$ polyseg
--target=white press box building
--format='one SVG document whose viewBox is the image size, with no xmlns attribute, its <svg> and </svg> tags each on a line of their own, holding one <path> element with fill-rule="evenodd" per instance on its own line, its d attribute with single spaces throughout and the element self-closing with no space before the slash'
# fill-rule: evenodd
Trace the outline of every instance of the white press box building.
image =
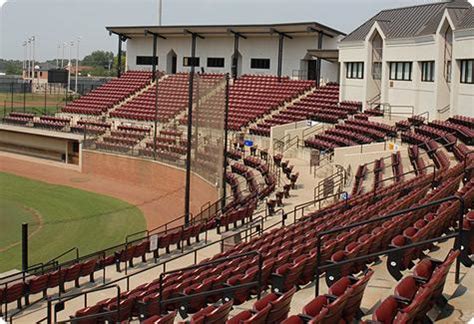
<svg viewBox="0 0 474 324">
<path fill-rule="evenodd" d="M 413 109 L 416 114 L 428 112 L 430 119 L 445 118 L 450 115 L 460 114 L 474 117 L 474 8 L 466 1 L 456 1 L 442 2 L 387 10 L 383 10 L 349 34 L 339 44 L 340 78 L 341 87 L 340 100 L 355 100 L 363 102 L 365 108 L 381 105 L 385 108 L 401 111 Z"/>
<path fill-rule="evenodd" d="M 128 70 L 149 70 L 156 68 L 169 74 L 189 71 L 193 37 L 196 43 L 195 61 L 196 71 L 204 71 L 208 73 L 230 73 L 234 76 L 245 74 L 258 74 L 286 76 L 326 81 L 337 81 L 339 76 L 339 65 L 337 61 L 337 43 L 345 34 L 339 31 L 315 22 L 298 23 L 243 25 L 172 26 L 141 26 L 107 27 L 108 32 L 119 35 L 119 44 L 126 40 L 127 57 L 125 62 Z M 153 62 L 153 56 L 158 57 Z"/>
</svg>

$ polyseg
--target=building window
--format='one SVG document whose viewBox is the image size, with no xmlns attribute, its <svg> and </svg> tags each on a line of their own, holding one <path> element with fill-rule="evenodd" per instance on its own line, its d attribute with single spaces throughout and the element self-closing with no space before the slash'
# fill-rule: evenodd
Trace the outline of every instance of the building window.
<svg viewBox="0 0 474 324">
<path fill-rule="evenodd" d="M 423 61 L 425 62 L 421 62 L 421 81 L 424 82 L 434 82 L 434 78 L 435 72 L 434 74 L 435 68 L 435 62 L 433 61 Z"/>
<path fill-rule="evenodd" d="M 346 78 L 349 79 L 363 79 L 363 75 L 364 63 L 362 62 L 347 62 L 346 65 Z"/>
<path fill-rule="evenodd" d="M 153 65 L 153 57 L 151 56 L 137 56 L 136 59 L 136 65 Z M 159 64 L 158 63 L 158 57 L 155 57 L 155 65 Z"/>
<path fill-rule="evenodd" d="M 460 63 L 460 67 L 461 77 L 460 81 L 461 83 L 470 84 L 474 84 L 474 59 L 469 59 L 471 60 L 461 60 Z"/>
<path fill-rule="evenodd" d="M 254 69 L 270 69 L 270 59 L 262 59 L 252 58 L 251 61 L 251 68 Z"/>
<path fill-rule="evenodd" d="M 450 61 L 446 61 L 446 69 L 445 74 L 446 72 L 445 76 L 446 82 L 450 83 L 451 81 L 452 66 L 452 62 Z"/>
<path fill-rule="evenodd" d="M 382 63 L 380 62 L 374 62 L 372 66 L 372 78 L 375 80 L 381 80 L 382 68 Z"/>
<path fill-rule="evenodd" d="M 188 67 L 192 66 L 197 67 L 201 66 L 200 65 L 200 58 L 198 57 L 193 57 L 195 58 L 189 57 L 183 57 L 183 66 Z"/>
<path fill-rule="evenodd" d="M 224 66 L 224 62 L 225 62 L 224 58 L 208 57 L 207 60 L 207 67 L 223 68 Z"/>
<path fill-rule="evenodd" d="M 403 81 L 411 81 L 412 66 L 412 62 L 390 62 L 390 80 Z"/>
</svg>

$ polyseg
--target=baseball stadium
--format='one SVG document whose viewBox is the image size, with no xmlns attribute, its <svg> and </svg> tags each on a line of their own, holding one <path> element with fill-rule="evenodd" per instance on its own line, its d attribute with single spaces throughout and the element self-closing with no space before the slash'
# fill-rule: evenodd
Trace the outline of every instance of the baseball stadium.
<svg viewBox="0 0 474 324">
<path fill-rule="evenodd" d="M 8 323 L 230 323 L 285 324 L 328 323 L 472 323 L 474 319 L 474 73 L 474 9 L 468 1 L 456 0 L 385 9 L 347 33 L 316 21 L 257 24 L 106 26 L 96 33 L 107 33 L 117 42 L 118 74 L 79 89 L 69 86 L 67 69 L 38 70 L 25 61 L 23 76 L 0 95 L 0 271 L 0 319 Z M 50 75 L 40 80 L 39 71 Z"/>
</svg>

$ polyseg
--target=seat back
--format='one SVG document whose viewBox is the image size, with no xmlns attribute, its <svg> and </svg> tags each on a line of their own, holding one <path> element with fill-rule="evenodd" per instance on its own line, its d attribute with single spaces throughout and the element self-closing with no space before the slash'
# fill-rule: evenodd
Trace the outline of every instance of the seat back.
<svg viewBox="0 0 474 324">
<path fill-rule="evenodd" d="M 225 323 L 228 317 L 231 310 L 232 310 L 233 302 L 232 300 L 229 301 L 221 305 L 213 311 L 211 313 L 204 315 L 204 324 L 214 324 Z"/>
<path fill-rule="evenodd" d="M 270 312 L 267 319 L 266 323 L 278 323 L 284 320 L 288 315 L 290 308 L 291 301 L 293 296 L 296 291 L 296 287 L 293 287 L 292 289 L 282 295 L 276 300 L 270 302 L 271 308 Z"/>
<path fill-rule="evenodd" d="M 346 320 L 352 319 L 355 314 L 360 310 L 360 307 L 364 293 L 369 281 L 372 276 L 374 272 L 373 270 L 369 269 L 363 277 L 359 278 L 356 282 L 352 284 L 351 288 L 352 290 L 343 311 L 343 315 Z"/>
<path fill-rule="evenodd" d="M 398 312 L 399 304 L 397 300 L 396 300 L 394 296 L 390 296 L 383 301 L 374 312 L 371 319 L 379 323 L 386 324 L 392 324 L 392 323 L 396 316 Z"/>
<path fill-rule="evenodd" d="M 177 311 L 173 311 L 165 315 L 154 315 L 142 321 L 141 320 L 141 324 L 173 324 L 177 313 Z"/>
</svg>

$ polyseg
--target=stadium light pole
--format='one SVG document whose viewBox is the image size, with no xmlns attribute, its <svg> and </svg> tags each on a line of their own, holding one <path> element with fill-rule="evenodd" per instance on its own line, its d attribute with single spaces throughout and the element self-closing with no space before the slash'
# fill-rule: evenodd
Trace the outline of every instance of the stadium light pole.
<svg viewBox="0 0 474 324">
<path fill-rule="evenodd" d="M 31 79 L 32 73 L 31 67 L 32 59 L 32 41 L 31 37 L 29 38 L 28 39 L 28 51 L 29 49 L 28 58 L 28 64 L 27 68 L 28 70 L 28 74 L 27 78 L 30 79 Z"/>
<path fill-rule="evenodd" d="M 67 42 L 63 42 L 62 47 L 62 54 L 61 65 L 61 69 L 65 68 L 64 67 L 65 53 L 65 47 L 67 44 Z"/>
<path fill-rule="evenodd" d="M 59 62 L 60 50 L 61 46 L 59 42 L 58 42 L 57 46 L 56 61 L 56 69 L 59 69 Z"/>
<path fill-rule="evenodd" d="M 30 44 L 30 40 L 31 39 L 27 38 L 26 43 L 26 68 L 25 66 L 26 72 L 26 78 L 28 81 L 29 75 L 30 62 L 29 60 Z"/>
<path fill-rule="evenodd" d="M 26 72 L 27 56 L 27 41 L 24 41 L 23 43 L 24 53 L 23 64 L 23 68 L 22 75 L 24 76 Z"/>
<path fill-rule="evenodd" d="M 160 26 L 162 25 L 162 21 L 163 5 L 163 0 L 158 0 L 158 15 L 159 19 L 158 24 Z"/>
<path fill-rule="evenodd" d="M 78 87 L 78 69 L 79 55 L 79 51 L 80 41 L 82 37 L 80 36 L 77 37 L 76 48 L 76 52 L 75 77 L 75 92 L 77 95 Z"/>
<path fill-rule="evenodd" d="M 35 36 L 32 36 L 32 81 L 34 81 L 35 75 L 35 40 L 36 42 Z"/>
<path fill-rule="evenodd" d="M 68 93 L 71 89 L 70 88 L 71 74 L 72 62 L 71 64 L 72 49 L 73 45 L 74 47 L 74 43 L 72 40 L 69 44 L 69 50 L 68 67 L 68 84 L 67 89 Z"/>
</svg>

